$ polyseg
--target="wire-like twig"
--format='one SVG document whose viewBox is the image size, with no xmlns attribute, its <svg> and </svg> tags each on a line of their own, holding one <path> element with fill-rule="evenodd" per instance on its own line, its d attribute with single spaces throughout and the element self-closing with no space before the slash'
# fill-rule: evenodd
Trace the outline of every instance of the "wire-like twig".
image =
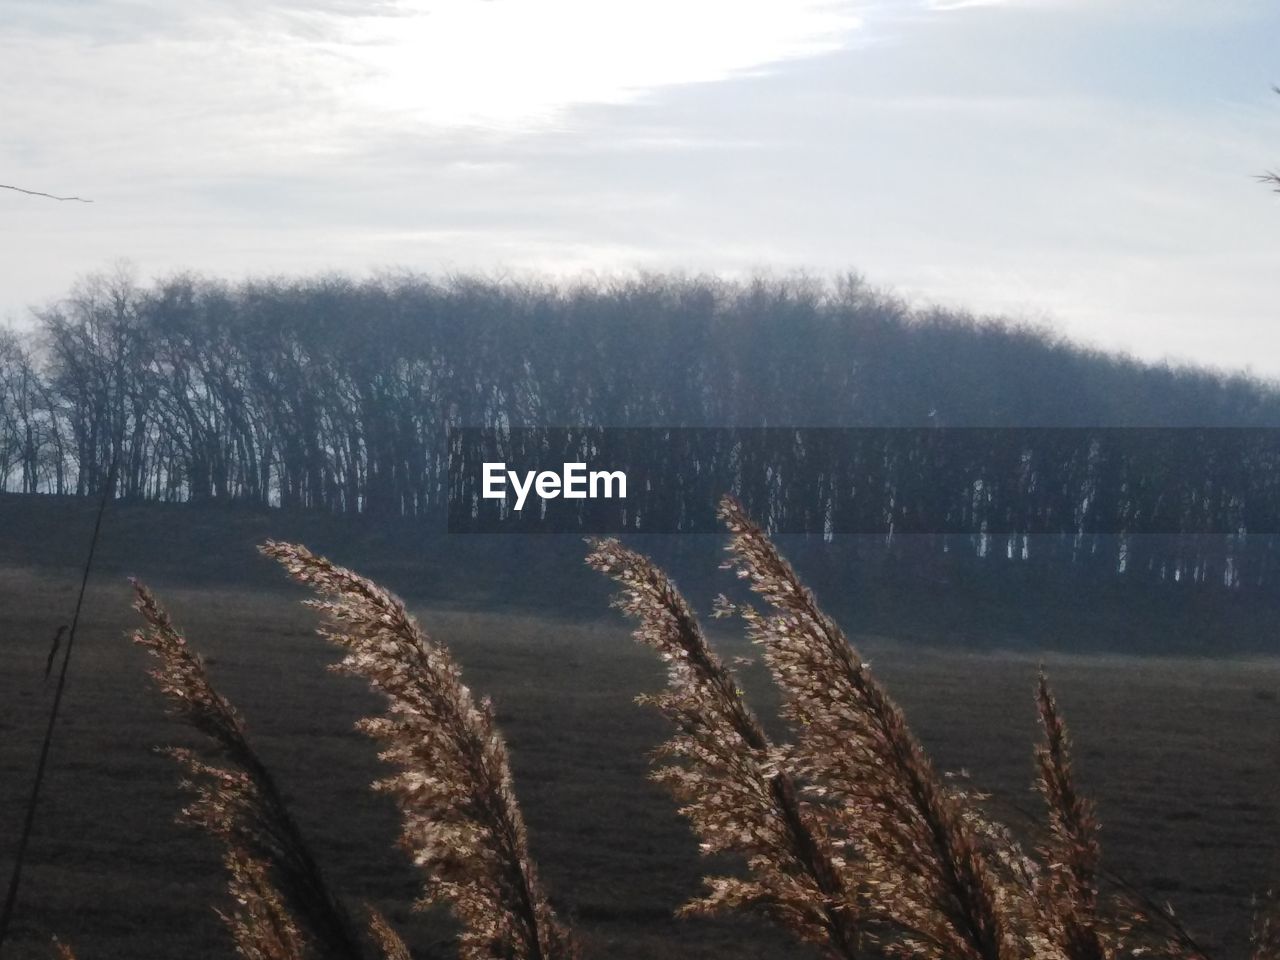
<svg viewBox="0 0 1280 960">
<path fill-rule="evenodd" d="M 93 203 L 93 200 L 84 198 L 77 196 L 59 196 L 44 192 L 31 190 L 11 185 L 0 184 L 0 189 L 5 189 L 33 196 L 43 197 L 59 201 L 73 201 L 85 203 Z"/>
<path fill-rule="evenodd" d="M 46 683 L 51 673 L 57 654 L 61 647 L 61 641 L 68 628 L 64 623 L 58 627 L 52 642 L 47 658 L 44 679 Z"/>
<path fill-rule="evenodd" d="M 80 587 L 62 659 L 56 688 L 26 809 L 25 816 L 3 909 L 0 913 L 0 950 L 2 950 L 16 904 L 24 862 L 31 834 L 55 727 L 65 689 L 69 666 L 88 582 L 99 538 L 104 513 L 113 491 L 119 458 L 119 445 L 115 445 L 106 482 L 103 488 L 83 569 Z"/>
</svg>

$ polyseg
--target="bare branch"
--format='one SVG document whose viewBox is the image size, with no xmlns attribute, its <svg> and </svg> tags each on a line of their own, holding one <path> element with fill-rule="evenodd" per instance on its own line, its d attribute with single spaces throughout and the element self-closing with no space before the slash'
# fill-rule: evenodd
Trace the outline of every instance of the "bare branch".
<svg viewBox="0 0 1280 960">
<path fill-rule="evenodd" d="M 59 201 L 75 201 L 85 203 L 91 203 L 95 201 L 84 198 L 77 196 L 59 196 L 39 191 L 35 191 L 11 185 L 0 184 L 0 189 L 5 189 L 33 196 L 43 197 Z"/>
</svg>

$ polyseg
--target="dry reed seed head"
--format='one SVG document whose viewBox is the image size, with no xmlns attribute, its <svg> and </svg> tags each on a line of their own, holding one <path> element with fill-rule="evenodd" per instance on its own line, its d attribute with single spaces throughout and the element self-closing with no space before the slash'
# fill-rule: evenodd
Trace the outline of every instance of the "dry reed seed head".
<svg viewBox="0 0 1280 960">
<path fill-rule="evenodd" d="M 1038 891 L 1051 938 L 1068 960 L 1108 960 L 1124 945 L 1121 928 L 1104 920 L 1100 913 L 1099 894 L 1100 847 L 1097 822 L 1090 803 L 1081 796 L 1075 787 L 1070 754 L 1070 737 L 1043 670 L 1038 677 L 1036 700 L 1044 741 L 1035 749 L 1039 775 L 1037 784 L 1048 810 L 1049 833 L 1041 851 L 1047 866 Z"/>
<path fill-rule="evenodd" d="M 271 882 L 267 865 L 239 847 L 231 846 L 224 856 L 224 864 L 229 875 L 228 888 L 237 906 L 231 914 L 217 912 L 235 940 L 237 953 L 248 960 L 303 960 L 307 955 L 304 937 L 289 912 L 280 893 Z"/>
<path fill-rule="evenodd" d="M 1035 750 L 1039 775 L 1038 785 L 1049 809 L 1051 835 L 1055 843 L 1054 855 L 1071 872 L 1075 885 L 1088 885 L 1092 890 L 1078 890 L 1096 898 L 1097 875 L 1100 862 L 1100 846 L 1097 836 L 1098 826 L 1091 803 L 1080 795 L 1075 786 L 1070 753 L 1070 738 L 1056 700 L 1050 690 L 1046 676 L 1040 672 L 1037 689 L 1037 703 L 1040 722 L 1045 735 L 1044 742 Z"/>
<path fill-rule="evenodd" d="M 801 938 L 822 945 L 830 956 L 851 957 L 859 954 L 861 912 L 856 894 L 843 884 L 839 852 L 809 812 L 790 776 L 788 750 L 773 747 L 746 703 L 735 678 L 712 651 L 691 609 L 669 578 L 647 558 L 610 539 L 591 541 L 587 564 L 611 577 L 623 588 L 613 604 L 637 620 L 636 640 L 657 650 L 668 666 L 668 688 L 664 693 L 639 698 L 659 708 L 676 728 L 676 735 L 661 746 L 656 755 L 676 762 L 657 768 L 652 775 L 673 793 L 698 836 L 703 854 L 733 852 L 747 860 L 749 878 L 707 877 L 708 894 L 685 905 L 680 913 L 705 913 L 744 908 L 759 910 Z"/>
<path fill-rule="evenodd" d="M 226 749 L 236 749 L 244 740 L 242 722 L 232 705 L 217 693 L 209 682 L 203 661 L 187 644 L 184 637 L 148 588 L 138 580 L 131 580 L 135 593 L 134 609 L 142 615 L 146 626 L 131 633 L 131 640 L 154 656 L 159 663 L 148 672 L 177 715 Z"/>
<path fill-rule="evenodd" d="M 215 742 L 227 766 L 208 764 L 192 750 L 175 748 L 164 751 L 180 763 L 187 775 L 184 785 L 196 798 L 181 811 L 181 818 L 200 827 L 224 843 L 230 893 L 243 907 L 226 922 L 243 954 L 270 960 L 300 956 L 304 940 L 310 947 L 309 955 L 338 960 L 358 960 L 363 953 L 359 940 L 339 902 L 331 893 L 267 770 L 249 744 L 235 709 L 211 686 L 200 657 L 192 651 L 162 606 L 144 585 L 135 582 L 135 605 L 147 625 L 133 634 L 133 640 L 159 660 L 150 675 L 178 715 Z"/>
<path fill-rule="evenodd" d="M 412 960 L 412 956 L 406 944 L 385 916 L 373 906 L 366 904 L 366 908 L 369 918 L 369 935 L 371 940 L 378 949 L 381 960 Z"/>
<path fill-rule="evenodd" d="M 1208 955 L 1188 929 L 1177 916 L 1169 903 L 1158 903 L 1141 893 L 1122 877 L 1108 873 L 1108 879 L 1120 889 L 1109 896 L 1110 908 L 1104 932 L 1113 946 L 1113 954 L 1120 958 L 1165 958 L 1169 960 L 1209 960 Z"/>
<path fill-rule="evenodd" d="M 557 920 L 543 892 L 528 851 L 525 825 L 514 794 L 506 747 L 488 703 L 476 701 L 446 647 L 426 634 L 397 597 L 370 581 L 298 545 L 269 541 L 260 550 L 280 563 L 293 578 L 319 594 L 308 603 L 327 617 L 320 633 L 346 652 L 338 668 L 361 677 L 386 697 L 386 713 L 360 721 L 360 729 L 381 742 L 380 758 L 395 771 L 374 785 L 394 798 L 402 814 L 401 843 L 425 875 L 421 905 L 447 903 L 461 924 L 460 947 L 464 958 L 503 957 L 549 960 L 576 955 L 569 932 Z"/>
<path fill-rule="evenodd" d="M 318 892 L 305 889 L 317 880 L 309 875 L 314 868 L 297 848 L 296 830 L 270 796 L 264 796 L 261 786 L 247 773 L 206 764 L 189 751 L 173 749 L 166 752 L 184 766 L 187 776 L 181 785 L 195 797 L 180 812 L 181 821 L 197 826 L 218 839 L 230 850 L 239 851 L 261 863 L 275 866 L 281 873 L 281 880 L 298 896 L 303 897 L 302 909 L 312 911 L 328 909 L 311 902 Z"/>
<path fill-rule="evenodd" d="M 730 534 L 730 565 L 774 611 L 768 615 L 749 609 L 742 612 L 750 638 L 764 649 L 765 660 L 784 696 L 784 713 L 797 732 L 795 766 L 810 795 L 828 801 L 825 810 L 830 831 L 857 853 L 874 908 L 887 924 L 905 931 L 901 944 L 921 956 L 1011 960 L 1026 954 L 1029 940 L 1024 921 L 1035 914 L 1027 896 L 1001 872 L 1001 859 L 985 849 L 994 839 L 975 830 L 965 803 L 941 781 L 895 704 L 773 544 L 732 497 L 724 497 L 718 511 Z"/>
<path fill-rule="evenodd" d="M 135 581 L 135 607 L 143 616 L 148 628 L 134 632 L 132 639 L 160 661 L 149 673 L 178 716 L 215 741 L 234 763 L 251 754 L 242 725 L 233 707 L 210 684 L 201 658 L 192 650 L 148 588 Z M 196 800 L 182 810 L 183 818 L 222 838 L 261 830 L 262 798 L 251 776 L 242 769 L 228 769 L 205 762 L 191 749 L 167 748 L 161 751 L 181 764 L 189 778 L 184 785 L 196 794 Z M 267 829 L 262 836 L 271 836 Z"/>
</svg>

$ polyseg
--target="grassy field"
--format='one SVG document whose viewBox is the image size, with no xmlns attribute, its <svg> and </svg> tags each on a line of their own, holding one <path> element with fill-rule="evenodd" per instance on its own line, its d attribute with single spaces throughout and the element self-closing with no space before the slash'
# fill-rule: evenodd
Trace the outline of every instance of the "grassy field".
<svg viewBox="0 0 1280 960">
<path fill-rule="evenodd" d="M 661 686 L 661 666 L 628 638 L 626 625 L 602 611 L 600 622 L 426 607 L 418 610 L 423 623 L 452 646 L 475 690 L 493 696 L 507 737 L 534 850 L 558 910 L 583 933 L 589 957 L 808 957 L 809 952 L 745 920 L 673 920 L 670 911 L 696 891 L 704 864 L 671 799 L 646 780 L 647 752 L 665 736 L 661 721 L 631 699 Z M 1076 738 L 1080 777 L 1099 802 L 1108 864 L 1158 899 L 1169 899 L 1198 934 L 1225 954 L 1243 954 L 1253 896 L 1280 882 L 1280 662 L 1053 655 L 1044 658 Z M 42 956 L 53 932 L 76 945 L 82 959 L 230 956 L 230 944 L 211 908 L 223 904 L 220 867 L 213 843 L 172 821 L 181 803 L 175 766 L 151 748 L 188 739 L 143 677 L 147 659 L 123 638 L 134 622 L 127 583 L 113 569 L 91 590 L 21 900 L 15 956 Z M 245 714 L 253 740 L 276 770 L 334 882 L 351 900 L 377 902 L 424 952 L 443 953 L 451 933 L 441 917 L 409 914 L 416 876 L 394 843 L 397 822 L 389 802 L 366 789 L 379 770 L 372 745 L 351 727 L 372 700 L 357 681 L 324 671 L 336 655 L 313 633 L 315 618 L 282 586 L 158 587 L 161 598 L 210 662 L 213 679 Z M 942 768 L 961 770 L 1005 801 L 997 808 L 1016 825 L 1024 810 L 1036 812 L 1030 752 L 1035 733 L 1032 691 L 1037 659 L 1032 655 L 943 651 L 865 637 L 860 643 Z M 53 684 L 42 680 L 48 641 L 75 601 L 74 571 L 12 562 L 0 568 L 0 867 L 6 877 Z M 747 688 L 764 714 L 772 707 L 767 680 L 758 664 L 746 671 Z M 727 634 L 717 640 L 726 655 L 748 654 L 741 641 Z"/>
</svg>

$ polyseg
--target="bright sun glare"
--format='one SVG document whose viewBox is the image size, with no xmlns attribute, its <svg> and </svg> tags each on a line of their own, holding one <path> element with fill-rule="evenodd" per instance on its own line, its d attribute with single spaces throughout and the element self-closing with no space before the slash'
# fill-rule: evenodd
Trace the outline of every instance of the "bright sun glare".
<svg viewBox="0 0 1280 960">
<path fill-rule="evenodd" d="M 546 0 L 541 3 L 462 0 L 418 0 L 403 7 L 402 15 L 364 18 L 341 45 L 341 54 L 356 64 L 360 78 L 348 92 L 378 109 L 408 114 L 421 122 L 446 126 L 483 126 L 509 130 L 554 123 L 572 104 L 629 102 L 652 89 L 669 85 L 712 81 L 765 68 L 772 63 L 840 48 L 861 23 L 848 4 L 802 0 L 707 0 L 693 5 L 684 0 L 618 0 L 603 5 L 596 0 Z"/>
</svg>

